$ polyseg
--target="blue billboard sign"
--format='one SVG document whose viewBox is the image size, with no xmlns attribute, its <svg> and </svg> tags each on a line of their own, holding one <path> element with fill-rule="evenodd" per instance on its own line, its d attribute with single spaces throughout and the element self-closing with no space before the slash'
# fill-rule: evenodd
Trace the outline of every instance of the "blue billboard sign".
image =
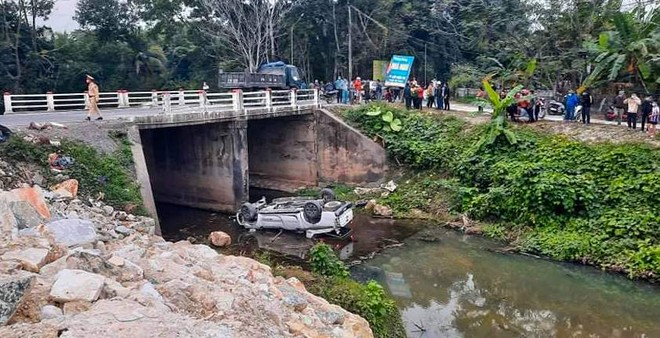
<svg viewBox="0 0 660 338">
<path fill-rule="evenodd" d="M 385 86 L 390 87 L 404 87 L 409 77 L 412 67 L 414 60 L 414 56 L 408 56 L 394 55 L 387 69 L 386 77 Z"/>
</svg>

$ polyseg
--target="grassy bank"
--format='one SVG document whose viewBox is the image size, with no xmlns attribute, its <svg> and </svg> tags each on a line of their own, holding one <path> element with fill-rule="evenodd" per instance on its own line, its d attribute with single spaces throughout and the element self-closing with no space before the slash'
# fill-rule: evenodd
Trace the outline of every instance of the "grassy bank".
<svg viewBox="0 0 660 338">
<path fill-rule="evenodd" d="M 286 278 L 295 277 L 301 281 L 309 292 L 325 299 L 331 303 L 339 306 L 352 313 L 359 315 L 368 321 L 375 337 L 380 338 L 404 338 L 406 335 L 400 313 L 393 300 L 386 295 L 382 286 L 375 281 L 371 281 L 365 284 L 360 283 L 350 278 L 348 269 L 335 254 L 330 246 L 321 243 L 314 246 L 310 251 L 309 267 L 310 271 L 306 271 L 301 268 L 274 264 L 268 259 L 263 259 L 263 255 L 257 258 L 263 263 L 273 266 L 273 274 L 282 276 Z"/>
<path fill-rule="evenodd" d="M 402 121 L 402 129 L 397 132 L 385 127 L 381 116 L 370 116 L 376 107 L 371 106 L 345 111 L 343 117 L 366 134 L 383 142 L 393 163 L 399 163 L 410 171 L 398 190 L 381 201 L 392 207 L 398 216 L 409 215 L 415 211 L 436 214 L 449 211 L 467 215 L 485 223 L 484 232 L 490 236 L 506 239 L 522 251 L 545 255 L 556 259 L 591 264 L 610 270 L 625 272 L 629 277 L 657 280 L 660 274 L 660 151 L 647 144 L 636 143 L 618 144 L 577 142 L 560 135 L 543 133 L 526 126 L 513 127 L 519 142 L 511 144 L 502 136 L 492 144 L 479 144 L 487 129 L 485 125 L 471 125 L 460 118 L 407 112 L 384 106 L 380 107 Z"/>
<path fill-rule="evenodd" d="M 139 214 L 144 213 L 139 186 L 133 176 L 133 164 L 129 141 L 125 135 L 116 134 L 112 136 L 118 144 L 117 150 L 111 154 L 102 154 L 91 146 L 80 142 L 68 140 L 62 140 L 61 145 L 37 144 L 26 141 L 18 135 L 9 139 L 9 141 L 0 144 L 0 156 L 14 163 L 26 166 L 41 174 L 44 179 L 44 188 L 57 183 L 56 177 L 59 173 L 50 170 L 48 163 L 48 154 L 55 153 L 72 157 L 76 162 L 60 174 L 79 181 L 79 194 L 82 199 L 92 198 L 96 199 L 101 192 L 105 203 L 121 209 L 128 209 Z"/>
</svg>

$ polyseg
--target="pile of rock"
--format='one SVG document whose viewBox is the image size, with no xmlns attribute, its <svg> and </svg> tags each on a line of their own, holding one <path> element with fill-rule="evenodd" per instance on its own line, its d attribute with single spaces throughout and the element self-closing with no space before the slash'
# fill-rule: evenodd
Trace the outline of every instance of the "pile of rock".
<svg viewBox="0 0 660 338">
<path fill-rule="evenodd" d="M 68 195 L 44 190 L 36 186 L 0 192 L 0 337 L 288 337 L 372 337 L 372 332 L 364 319 L 307 292 L 297 279 L 274 278 L 269 267 L 247 258 L 221 255 L 207 246 L 187 242 L 169 243 L 154 234 L 155 223 L 153 219 L 132 215 L 95 201 L 84 202 Z M 231 240 L 218 235 L 217 245 Z"/>
</svg>

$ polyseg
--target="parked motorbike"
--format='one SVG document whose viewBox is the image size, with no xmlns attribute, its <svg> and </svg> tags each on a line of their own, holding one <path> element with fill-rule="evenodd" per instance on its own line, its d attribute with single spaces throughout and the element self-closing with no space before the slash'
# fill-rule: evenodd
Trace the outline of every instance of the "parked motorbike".
<svg viewBox="0 0 660 338">
<path fill-rule="evenodd" d="M 322 98 L 329 104 L 336 102 L 337 94 L 338 91 L 333 89 L 334 90 L 328 90 L 322 91 Z"/>
<path fill-rule="evenodd" d="M 546 106 L 546 114 L 549 115 L 564 115 L 565 111 L 565 107 L 564 104 L 558 101 L 554 100 L 550 100 L 550 101 Z"/>
<path fill-rule="evenodd" d="M 613 121 L 617 120 L 617 115 L 616 110 L 614 106 L 609 106 L 606 112 L 605 113 L 605 119 L 608 121 Z M 627 120 L 627 112 L 624 111 L 621 118 L 623 122 Z"/>
</svg>

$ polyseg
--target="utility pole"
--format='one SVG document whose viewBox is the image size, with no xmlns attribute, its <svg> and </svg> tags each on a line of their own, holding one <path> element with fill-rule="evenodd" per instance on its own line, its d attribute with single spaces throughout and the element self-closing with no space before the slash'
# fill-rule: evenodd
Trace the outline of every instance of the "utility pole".
<svg viewBox="0 0 660 338">
<path fill-rule="evenodd" d="M 290 33 L 290 39 L 291 51 L 290 49 L 291 54 L 289 64 L 294 65 L 294 36 L 293 38 L 294 28 L 295 24 L 291 26 Z"/>
<path fill-rule="evenodd" d="M 352 17 L 350 0 L 348 0 L 348 69 L 348 80 L 351 81 L 353 80 L 353 76 L 352 71 L 353 71 L 352 48 Z"/>
<path fill-rule="evenodd" d="M 427 43 L 425 42 L 424 46 L 425 50 L 424 57 L 424 83 L 427 84 L 428 84 L 427 77 Z"/>
</svg>

